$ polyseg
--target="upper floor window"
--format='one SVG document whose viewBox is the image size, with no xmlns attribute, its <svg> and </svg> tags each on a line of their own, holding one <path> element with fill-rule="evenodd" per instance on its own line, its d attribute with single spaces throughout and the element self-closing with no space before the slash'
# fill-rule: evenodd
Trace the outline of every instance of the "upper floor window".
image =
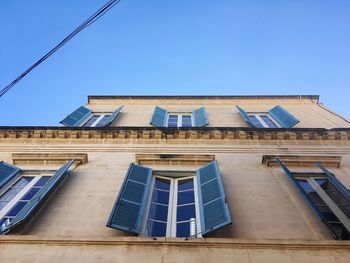
<svg viewBox="0 0 350 263">
<path fill-rule="evenodd" d="M 168 113 L 168 116 L 167 127 L 192 127 L 192 113 Z"/>
<path fill-rule="evenodd" d="M 326 225 L 335 239 L 343 239 L 350 240 L 350 192 L 335 176 L 319 163 L 316 164 L 321 168 L 322 172 L 317 173 L 313 172 L 291 172 L 278 158 L 277 161 L 285 172 L 288 177 L 292 180 L 294 184 L 299 190 L 318 216 Z"/>
<path fill-rule="evenodd" d="M 191 112 L 170 112 L 158 106 L 156 106 L 150 123 L 155 126 L 158 127 L 203 127 L 209 124 L 205 108 L 203 107 L 197 109 Z"/>
<path fill-rule="evenodd" d="M 133 164 L 131 164 L 108 221 L 107 226 L 113 228 L 141 235 L 157 237 L 200 237 L 205 235 L 232 222 L 224 192 L 220 173 L 217 162 L 214 161 L 196 171 L 183 173 L 179 171 L 174 172 L 160 171 L 154 171 L 150 168 Z"/>
<path fill-rule="evenodd" d="M 285 109 L 279 105 L 276 106 L 267 112 L 263 113 L 253 112 L 247 112 L 242 108 L 237 105 L 236 106 L 241 116 L 251 127 L 260 128 L 290 128 L 299 123 L 299 120 L 297 119 Z"/>
<path fill-rule="evenodd" d="M 43 171 L 37 171 L 38 173 L 31 171 L 24 171 L 12 165 L 0 161 L 0 234 L 5 234 L 28 219 L 38 210 L 39 206 L 43 203 L 50 193 L 54 190 L 67 174 L 67 172 L 74 162 L 73 159 L 55 172 Z"/>
<path fill-rule="evenodd" d="M 114 121 L 120 114 L 125 106 L 118 107 L 114 112 L 110 113 L 106 113 L 102 112 L 100 113 L 94 112 L 91 110 L 83 106 L 81 106 L 76 110 L 61 121 L 60 123 L 68 127 L 77 127 L 81 126 L 86 127 L 105 127 L 111 125 Z"/>
</svg>

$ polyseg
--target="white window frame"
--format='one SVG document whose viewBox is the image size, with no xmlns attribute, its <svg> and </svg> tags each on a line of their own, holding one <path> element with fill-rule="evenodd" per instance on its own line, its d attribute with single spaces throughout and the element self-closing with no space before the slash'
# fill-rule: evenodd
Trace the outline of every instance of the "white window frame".
<svg viewBox="0 0 350 263">
<path fill-rule="evenodd" d="M 191 127 L 193 127 L 193 113 L 191 112 L 168 112 L 167 114 L 167 118 L 166 127 L 169 127 L 169 119 L 170 115 L 176 115 L 178 116 L 177 123 L 177 128 L 183 127 L 182 126 L 182 116 L 190 116 L 191 118 Z"/>
<path fill-rule="evenodd" d="M 176 233 L 177 201 L 177 196 L 178 182 L 184 180 L 189 179 L 193 179 L 194 189 L 195 210 L 196 216 L 196 238 L 202 238 L 201 231 L 200 213 L 198 195 L 197 177 L 194 175 L 192 176 L 176 177 L 170 174 L 167 176 L 153 175 L 148 197 L 142 222 L 142 233 L 148 237 L 147 229 L 146 229 L 149 212 L 156 177 L 157 178 L 163 179 L 171 181 L 170 182 L 169 199 L 167 220 L 166 237 L 176 237 Z"/>
<path fill-rule="evenodd" d="M 277 128 L 281 128 L 281 126 L 269 113 L 261 112 L 256 113 L 258 112 L 251 113 L 253 112 L 249 112 L 247 113 L 249 118 L 252 116 L 255 116 L 260 123 L 264 128 L 272 128 L 274 127 L 269 127 L 265 121 L 261 118 L 261 115 L 267 115 L 271 122 L 273 122 L 275 124 Z"/>
<path fill-rule="evenodd" d="M 113 113 L 99 112 L 94 112 L 92 113 L 83 121 L 82 122 L 80 125 L 80 127 L 82 127 L 95 115 L 101 115 L 89 126 L 87 127 L 96 127 L 96 126 L 103 118 L 104 117 L 107 115 L 111 116 L 110 115 Z"/>
</svg>

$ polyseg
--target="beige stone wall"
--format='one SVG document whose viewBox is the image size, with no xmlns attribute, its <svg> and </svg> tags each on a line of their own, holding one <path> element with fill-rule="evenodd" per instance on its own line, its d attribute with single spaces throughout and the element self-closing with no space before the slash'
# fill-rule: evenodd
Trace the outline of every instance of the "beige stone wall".
<svg viewBox="0 0 350 263">
<path fill-rule="evenodd" d="M 90 104 L 85 105 L 93 111 L 102 111 L 111 112 L 121 105 L 125 105 L 124 112 L 120 117 L 112 126 L 152 126 L 149 124 L 155 107 L 157 105 L 169 111 L 180 112 L 190 112 L 200 107 L 205 106 L 207 113 L 210 127 L 246 127 L 249 126 L 245 123 L 236 109 L 235 104 L 240 106 L 249 112 L 265 112 L 277 105 L 281 105 L 292 114 L 301 121 L 294 127 L 299 128 L 323 128 L 350 127 L 350 123 L 344 119 L 329 111 L 320 105 L 317 101 L 309 99 L 227 99 L 223 100 L 205 99 L 168 100 L 152 99 L 112 99 L 109 100 L 103 99 L 90 100 Z"/>
</svg>

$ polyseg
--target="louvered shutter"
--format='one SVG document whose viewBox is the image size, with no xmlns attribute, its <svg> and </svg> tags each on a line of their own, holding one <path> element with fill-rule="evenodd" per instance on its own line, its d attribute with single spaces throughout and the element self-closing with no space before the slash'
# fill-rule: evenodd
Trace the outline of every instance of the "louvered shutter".
<svg viewBox="0 0 350 263">
<path fill-rule="evenodd" d="M 200 214 L 201 226 L 201 232 L 203 236 L 217 229 L 232 223 L 232 222 L 228 206 L 226 200 L 225 194 L 217 161 L 213 161 L 207 165 L 197 170 L 197 176 Z"/>
<path fill-rule="evenodd" d="M 68 174 L 68 170 L 74 162 L 73 159 L 59 169 L 57 171 L 46 183 L 33 197 L 21 210 L 16 216 L 16 217 L 11 220 L 10 224 L 1 227 L 2 233 L 8 233 L 12 229 L 30 218 L 34 213 L 38 211 L 39 208 L 44 202 L 47 198 L 58 186 L 67 175 Z"/>
<path fill-rule="evenodd" d="M 12 165 L 6 163 L 2 161 L 0 161 L 0 189 L 5 185 L 12 179 L 20 172 L 20 169 Z"/>
<path fill-rule="evenodd" d="M 92 112 L 91 110 L 83 106 L 81 106 L 76 110 L 65 118 L 60 123 L 68 127 L 75 127 L 79 125 L 85 118 L 89 116 Z"/>
<path fill-rule="evenodd" d="M 156 106 L 154 111 L 153 114 L 150 124 L 154 125 L 156 127 L 166 127 L 166 120 L 168 112 L 164 109 L 159 107 L 160 106 Z"/>
<path fill-rule="evenodd" d="M 240 114 L 244 121 L 250 125 L 252 127 L 256 127 L 252 121 L 250 119 L 246 111 L 242 108 L 237 105 L 236 106 L 236 107 L 238 110 Z"/>
<path fill-rule="evenodd" d="M 138 234 L 140 233 L 141 225 L 147 198 L 151 181 L 152 173 L 152 169 L 140 166 L 135 164 L 131 164 L 128 171 L 118 195 L 117 199 L 115 203 L 106 226 L 109 227 L 133 233 Z"/>
<path fill-rule="evenodd" d="M 108 118 L 105 123 L 103 127 L 109 126 L 119 115 L 122 111 L 124 107 L 124 105 L 120 107 L 115 110 Z"/>
<path fill-rule="evenodd" d="M 198 109 L 193 111 L 194 127 L 203 127 L 209 124 L 206 111 L 204 107 L 202 107 Z"/>
<path fill-rule="evenodd" d="M 299 123 L 299 120 L 297 119 L 291 114 L 282 107 L 279 105 L 276 106 L 267 112 L 284 128 L 290 128 Z"/>
</svg>

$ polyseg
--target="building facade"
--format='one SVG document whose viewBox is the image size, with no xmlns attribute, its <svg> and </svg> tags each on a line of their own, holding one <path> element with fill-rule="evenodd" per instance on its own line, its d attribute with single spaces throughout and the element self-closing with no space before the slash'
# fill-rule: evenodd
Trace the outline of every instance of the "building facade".
<svg viewBox="0 0 350 263">
<path fill-rule="evenodd" d="M 69 114 L 56 127 L 0 127 L 0 223 L 1 227 L 0 246 L 0 262 L 124 262 L 261 262 L 350 262 L 350 122 L 320 104 L 318 96 L 307 96 L 88 96 L 88 103 Z"/>
</svg>

